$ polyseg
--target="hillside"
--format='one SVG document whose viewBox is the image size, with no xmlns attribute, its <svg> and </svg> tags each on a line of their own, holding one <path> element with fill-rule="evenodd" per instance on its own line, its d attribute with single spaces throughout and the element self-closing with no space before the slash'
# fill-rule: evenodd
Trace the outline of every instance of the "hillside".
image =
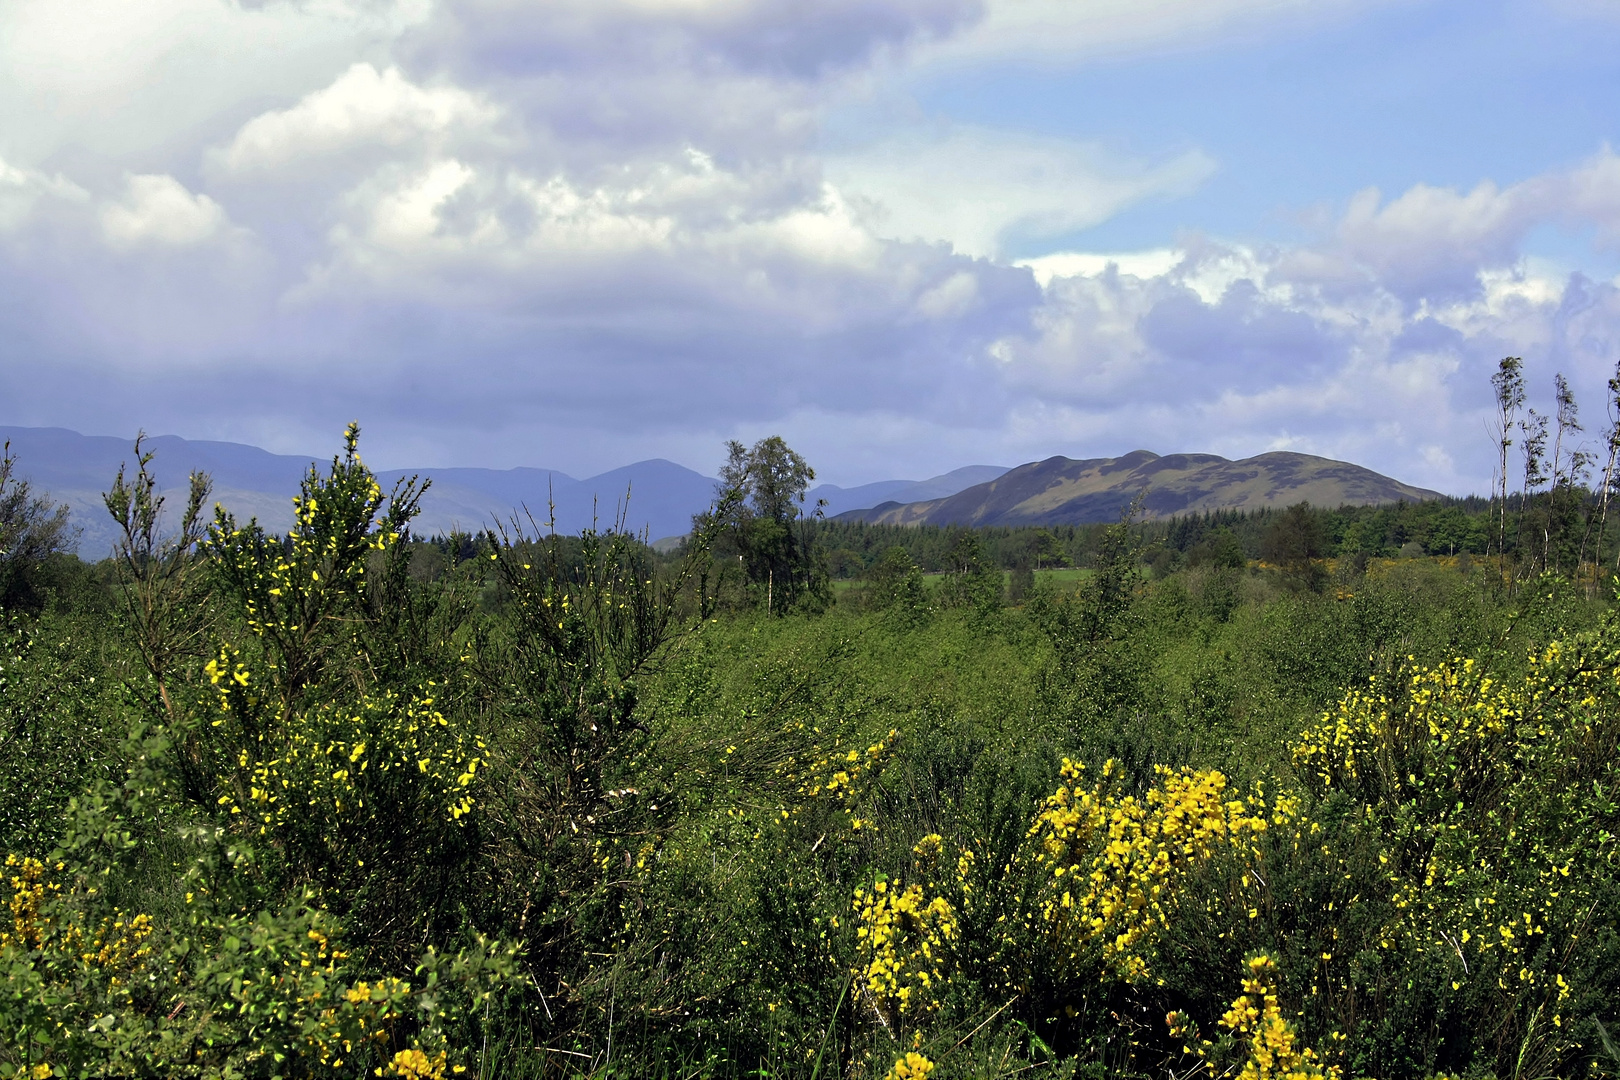
<svg viewBox="0 0 1620 1080">
<path fill-rule="evenodd" d="M 626 527 L 655 537 L 687 530 L 693 513 L 706 507 L 713 495 L 715 480 L 672 462 L 654 458 L 582 480 L 544 468 L 485 469 L 471 468 L 380 470 L 377 475 L 386 492 L 400 478 L 418 474 L 433 480 L 415 527 L 422 535 L 481 530 L 526 508 L 543 524 L 553 503 L 558 531 L 573 533 L 596 522 L 601 528 L 612 524 L 629 494 Z M 214 482 L 213 499 L 244 520 L 255 517 L 271 531 L 284 531 L 292 522 L 291 499 L 312 462 L 324 468 L 331 456 L 276 455 L 251 445 L 160 436 L 148 439 L 160 488 L 180 502 L 190 470 L 208 471 Z M 85 435 L 63 428 L 0 427 L 0 442 L 9 440 L 19 474 L 37 490 L 71 507 L 73 524 L 82 530 L 78 549 L 85 558 L 100 558 L 110 550 L 116 537 L 100 498 L 123 464 L 134 460 L 130 439 Z"/>
<path fill-rule="evenodd" d="M 654 538 L 674 538 L 689 531 L 692 516 L 711 505 L 716 480 L 667 460 L 649 459 L 581 480 L 548 468 L 430 468 L 383 470 L 376 475 L 387 491 L 400 478 L 418 474 L 433 480 L 415 527 L 420 535 L 481 530 L 527 508 L 542 525 L 554 506 L 557 531 L 574 534 L 594 523 L 600 528 L 614 524 L 622 511 L 627 529 Z M 160 488 L 181 500 L 190 471 L 207 471 L 214 480 L 213 498 L 242 519 L 256 518 L 271 531 L 282 532 L 292 524 L 291 500 L 311 463 L 324 467 L 330 457 L 274 454 L 250 445 L 159 436 L 147 440 Z M 98 559 L 111 550 L 116 536 L 101 499 L 123 463 L 133 462 L 131 439 L 84 435 L 68 429 L 0 426 L 0 442 L 10 442 L 19 472 L 37 491 L 71 507 L 73 524 L 81 530 L 78 550 L 85 558 Z M 945 497 L 1007 471 L 999 466 L 969 466 L 925 480 L 886 480 L 847 489 L 825 483 L 807 492 L 807 507 L 824 498 L 831 514 L 884 501 L 907 502 Z"/>
<path fill-rule="evenodd" d="M 1236 461 L 1209 454 L 1158 455 L 1140 449 L 1118 458 L 1075 460 L 1060 456 L 1019 466 L 1001 476 L 943 498 L 906 503 L 894 502 L 838 515 L 838 520 L 891 524 L 969 525 L 973 526 L 1079 524 L 1113 520 L 1135 495 L 1145 491 L 1143 509 L 1149 518 L 1222 509 L 1251 510 L 1306 502 L 1320 506 L 1359 505 L 1438 498 L 1440 493 L 1407 485 L 1358 465 L 1305 454 L 1276 451 Z"/>
<path fill-rule="evenodd" d="M 844 488 L 830 484 L 821 484 L 807 492 L 806 504 L 812 508 L 820 500 L 826 500 L 825 514 L 831 518 L 851 510 L 867 508 L 889 502 L 901 504 L 940 499 L 1001 476 L 1008 471 L 1004 466 L 972 465 L 921 481 L 895 480 L 879 481 L 851 488 Z"/>
</svg>

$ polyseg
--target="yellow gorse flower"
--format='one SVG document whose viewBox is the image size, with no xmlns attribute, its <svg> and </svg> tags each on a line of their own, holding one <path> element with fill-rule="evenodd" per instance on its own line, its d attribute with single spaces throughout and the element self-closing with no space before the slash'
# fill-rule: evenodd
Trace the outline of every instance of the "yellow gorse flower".
<svg viewBox="0 0 1620 1080">
<path fill-rule="evenodd" d="M 1039 914 L 1071 962 L 1079 962 L 1099 947 L 1105 968 L 1130 981 L 1148 976 L 1146 949 L 1167 922 L 1181 882 L 1188 872 L 1223 850 L 1240 850 L 1249 838 L 1267 829 L 1267 817 L 1241 800 L 1222 800 L 1227 781 L 1219 771 L 1158 768 L 1160 782 L 1141 799 L 1113 794 L 1109 789 L 1116 769 L 1112 760 L 1104 765 L 1102 781 L 1083 787 L 1084 765 L 1065 758 L 1061 775 L 1065 782 L 1048 800 L 1028 835 L 1036 844 L 1035 862 L 1047 871 Z"/>
<path fill-rule="evenodd" d="M 1257 955 L 1247 961 L 1242 995 L 1232 1003 L 1220 1022 L 1247 1047 L 1248 1055 L 1237 1080 L 1328 1080 L 1339 1076 L 1338 1067 L 1326 1067 L 1313 1049 L 1300 1045 L 1296 1029 L 1282 1014 L 1276 989 L 1277 973 L 1275 964 L 1267 955 Z"/>
<path fill-rule="evenodd" d="M 431 687 L 412 695 L 379 692 L 365 695 L 357 704 L 320 706 L 292 715 L 271 734 L 253 734 L 257 703 L 246 694 L 252 680 L 230 652 L 224 649 L 206 668 L 218 692 L 221 717 L 215 724 L 243 745 L 236 756 L 237 772 L 228 778 L 218 804 L 234 814 L 242 814 L 265 835 L 318 804 L 347 817 L 366 814 L 368 793 L 392 773 L 416 773 L 418 789 L 454 822 L 472 810 L 474 784 L 485 761 L 485 742 L 454 727 L 435 706 Z"/>
<path fill-rule="evenodd" d="M 945 978 L 946 948 L 957 936 L 956 912 L 943 897 L 926 898 L 922 885 L 914 883 L 903 890 L 879 879 L 870 890 L 857 888 L 853 904 L 859 920 L 857 936 L 863 963 L 857 974 L 876 1007 L 892 1023 L 904 1014 L 929 1007 L 928 996 Z"/>
<path fill-rule="evenodd" d="M 885 1080 L 924 1080 L 934 1068 L 934 1063 L 921 1054 L 913 1051 L 896 1060 Z"/>
</svg>

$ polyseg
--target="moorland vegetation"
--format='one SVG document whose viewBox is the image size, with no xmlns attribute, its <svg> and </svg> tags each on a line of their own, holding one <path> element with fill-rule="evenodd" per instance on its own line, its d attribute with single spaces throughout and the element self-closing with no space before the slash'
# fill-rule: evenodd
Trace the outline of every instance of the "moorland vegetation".
<svg viewBox="0 0 1620 1080">
<path fill-rule="evenodd" d="M 811 468 L 779 439 L 730 448 L 723 488 L 682 551 L 667 557 L 614 529 L 565 538 L 526 517 L 475 536 L 413 537 L 419 484 L 380 490 L 351 430 L 329 468 L 307 476 L 286 537 L 212 510 L 204 475 L 167 517 L 139 445 L 106 497 L 124 539 L 114 558 L 87 564 L 68 553 L 72 525 L 6 467 L 0 485 L 0 831 L 7 910 L 0 914 L 0 1076 L 790 1077 L 1191 1076 L 1291 1077 L 1594 1076 L 1620 1073 L 1620 807 L 1620 627 L 1615 602 L 1614 451 L 1587 458 L 1563 385 L 1553 445 L 1507 360 L 1497 375 L 1503 479 L 1489 500 L 1189 518 L 1068 530 L 901 530 L 818 522 L 801 502 Z M 1525 458 L 1518 492 L 1505 479 L 1509 446 Z"/>
</svg>

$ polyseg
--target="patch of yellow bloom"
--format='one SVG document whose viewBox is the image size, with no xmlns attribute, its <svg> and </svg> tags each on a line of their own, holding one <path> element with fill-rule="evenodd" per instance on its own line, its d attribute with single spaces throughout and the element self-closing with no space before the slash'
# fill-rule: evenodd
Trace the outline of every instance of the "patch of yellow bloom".
<svg viewBox="0 0 1620 1080">
<path fill-rule="evenodd" d="M 1083 787 L 1084 765 L 1065 758 L 1062 767 L 1063 784 L 1048 800 L 1028 835 L 1039 844 L 1035 859 L 1047 872 L 1039 913 L 1073 963 L 1081 961 L 1099 944 L 1105 968 L 1131 981 L 1148 976 L 1146 951 L 1158 930 L 1167 925 L 1179 885 L 1188 872 L 1223 850 L 1238 850 L 1247 838 L 1267 829 L 1266 815 L 1239 800 L 1223 801 L 1227 780 L 1219 771 L 1158 768 L 1160 782 L 1142 799 L 1110 792 L 1116 765 L 1106 762 L 1101 782 Z"/>
<path fill-rule="evenodd" d="M 246 668 L 226 649 L 205 668 L 219 695 L 222 718 L 216 723 L 238 738 L 237 773 L 227 779 L 219 804 L 233 814 L 243 814 L 265 834 L 318 806 L 347 817 L 365 816 L 369 798 L 403 774 L 416 776 L 412 784 L 452 821 L 459 821 L 475 805 L 471 791 L 484 760 L 485 742 L 452 726 L 434 706 L 433 687 L 407 697 L 389 692 L 367 694 L 357 705 L 325 705 L 292 715 L 263 734 L 249 734 L 260 727 L 256 714 L 257 701 L 246 693 L 252 681 Z"/>
<path fill-rule="evenodd" d="M 377 1068 L 374 1073 L 378 1076 L 402 1077 L 406 1080 L 444 1080 L 446 1073 L 446 1054 L 442 1049 L 431 1058 L 419 1049 L 413 1047 L 397 1052 L 387 1066 Z M 452 1075 L 465 1072 L 464 1066 L 455 1066 L 450 1071 Z"/>
<path fill-rule="evenodd" d="M 1301 773 L 1328 789 L 1356 784 L 1374 764 L 1389 760 L 1389 753 L 1428 741 L 1455 754 L 1487 754 L 1493 741 L 1513 730 L 1537 699 L 1538 684 L 1546 681 L 1532 676 L 1527 686 L 1505 686 L 1482 672 L 1472 658 L 1427 667 L 1415 664 L 1410 657 L 1398 676 L 1399 697 L 1378 690 L 1376 677 L 1367 690 L 1352 690 L 1291 745 L 1293 761 Z M 1555 649 L 1540 658 L 1545 663 L 1558 657 Z"/>
<path fill-rule="evenodd" d="M 864 962 L 859 974 L 877 1009 L 891 1025 L 901 1016 L 921 1008 L 931 990 L 944 980 L 945 951 L 958 932 L 955 910 L 942 896 L 926 899 L 922 886 L 915 883 L 901 890 L 880 879 L 868 890 L 860 887 L 855 891 L 853 905 L 859 919 L 857 938 Z"/>
<path fill-rule="evenodd" d="M 924 1080 L 934 1068 L 934 1064 L 922 1054 L 912 1051 L 897 1060 L 887 1075 L 886 1080 Z"/>
<path fill-rule="evenodd" d="M 1337 1080 L 1340 1074 L 1338 1066 L 1325 1066 L 1317 1053 L 1309 1047 L 1300 1045 L 1297 1030 L 1282 1014 L 1277 991 L 1277 968 L 1271 957 L 1261 954 L 1247 960 L 1242 996 L 1237 997 L 1220 1021 L 1246 1050 L 1246 1058 L 1237 1080 Z M 1196 1039 L 1196 1026 L 1187 1018 L 1173 1012 L 1166 1017 L 1173 1036 L 1191 1036 L 1196 1045 L 1186 1048 L 1209 1062 L 1213 1044 Z"/>
<path fill-rule="evenodd" d="M 47 900 L 62 896 L 61 885 L 47 880 L 45 864 L 37 859 L 8 854 L 5 862 L 12 891 L 9 907 L 12 923 L 10 930 L 0 930 L 0 948 L 49 952 L 90 965 L 109 975 L 113 985 L 149 955 L 153 925 L 149 914 L 126 916 L 120 911 L 104 918 L 91 929 L 75 914 L 59 921 L 46 913 Z"/>
</svg>

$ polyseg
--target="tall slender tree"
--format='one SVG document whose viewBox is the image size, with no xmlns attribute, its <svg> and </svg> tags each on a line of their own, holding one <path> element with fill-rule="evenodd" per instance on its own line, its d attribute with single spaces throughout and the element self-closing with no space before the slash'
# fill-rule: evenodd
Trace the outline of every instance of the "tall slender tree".
<svg viewBox="0 0 1620 1080">
<path fill-rule="evenodd" d="M 1529 552 L 1533 570 L 1534 548 L 1526 546 L 1523 541 L 1526 519 L 1532 496 L 1547 482 L 1545 453 L 1548 434 L 1548 417 L 1531 408 L 1527 412 L 1527 418 L 1519 422 L 1519 430 L 1522 437 L 1521 452 L 1523 463 L 1523 475 L 1516 533 L 1519 539 L 1519 548 Z"/>
<path fill-rule="evenodd" d="M 1550 462 L 1552 486 L 1548 498 L 1542 563 L 1556 572 L 1561 569 L 1563 549 L 1567 547 L 1574 519 L 1587 511 L 1586 500 L 1577 490 L 1584 491 L 1584 483 L 1589 470 L 1590 456 L 1573 438 L 1585 430 L 1579 421 L 1578 404 L 1565 376 L 1558 372 L 1555 376 L 1555 434 Z M 1557 549 L 1553 547 L 1555 538 L 1559 542 Z"/>
<path fill-rule="evenodd" d="M 1513 443 L 1512 434 L 1518 411 L 1526 400 L 1521 357 L 1505 357 L 1499 362 L 1498 369 L 1491 379 L 1496 401 L 1495 435 L 1499 453 L 1499 462 L 1496 471 L 1498 514 L 1496 545 L 1498 558 L 1505 558 L 1506 546 L 1506 519 L 1509 451 Z"/>
<path fill-rule="evenodd" d="M 1600 564 L 1606 535 L 1606 523 L 1610 497 L 1617 479 L 1616 470 L 1617 461 L 1620 457 L 1620 361 L 1617 361 L 1615 372 L 1608 381 L 1607 414 L 1609 422 L 1605 434 L 1605 445 L 1607 456 L 1599 498 L 1599 525 L 1593 553 L 1593 564 Z"/>
</svg>

